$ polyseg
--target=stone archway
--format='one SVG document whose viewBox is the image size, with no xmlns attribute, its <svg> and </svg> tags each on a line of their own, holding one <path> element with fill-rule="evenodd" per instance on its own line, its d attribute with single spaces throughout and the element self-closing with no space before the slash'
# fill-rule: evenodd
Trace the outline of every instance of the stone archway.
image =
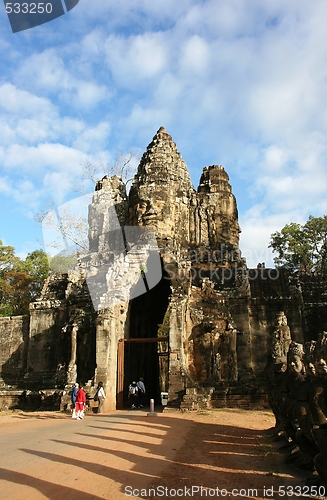
<svg viewBox="0 0 327 500">
<path fill-rule="evenodd" d="M 142 295 L 133 299 L 129 305 L 127 332 L 126 337 L 118 342 L 117 387 L 117 407 L 121 407 L 127 403 L 127 394 L 128 386 L 133 380 L 143 377 L 146 385 L 148 398 L 154 399 L 159 403 L 160 392 L 168 390 L 166 379 L 168 378 L 168 336 L 163 337 L 163 332 L 159 330 L 163 323 L 168 307 L 171 290 L 169 277 L 163 272 L 163 277 L 157 285 Z M 124 347 L 120 346 L 121 342 L 125 343 Z"/>
</svg>

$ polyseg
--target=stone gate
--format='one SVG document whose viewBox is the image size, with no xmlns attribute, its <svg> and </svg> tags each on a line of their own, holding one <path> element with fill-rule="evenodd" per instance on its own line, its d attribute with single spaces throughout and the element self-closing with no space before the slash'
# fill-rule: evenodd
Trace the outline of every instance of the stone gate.
<svg viewBox="0 0 327 500">
<path fill-rule="evenodd" d="M 263 374 L 276 314 L 285 311 L 294 341 L 301 342 L 315 338 L 318 332 L 326 328 L 326 284 L 314 277 L 301 278 L 281 270 L 267 269 L 260 265 L 257 269 L 248 269 L 239 249 L 239 228 L 237 207 L 227 174 L 221 165 L 204 167 L 197 191 L 192 185 L 187 167 L 170 135 L 161 126 L 143 155 L 129 193 L 119 177 L 105 177 L 97 183 L 92 202 L 89 207 L 89 252 L 81 258 L 77 267 L 69 273 L 52 275 L 47 279 L 40 298 L 30 306 L 30 317 L 0 318 L 0 398 L 3 407 L 21 404 L 29 394 L 48 394 L 62 407 L 69 402 L 68 392 L 76 380 L 86 384 L 88 395 L 92 398 L 98 381 L 103 381 L 107 396 L 105 409 L 112 410 L 124 404 L 128 383 L 142 376 L 145 380 L 149 396 L 160 403 L 160 391 L 168 392 L 168 405 L 193 409 L 203 406 L 254 405 L 264 403 Z M 128 238 L 138 228 L 143 228 L 139 235 L 154 234 L 154 243 L 141 263 L 139 247 L 129 245 Z M 160 272 L 155 284 L 151 286 L 151 270 L 154 261 Z"/>
</svg>

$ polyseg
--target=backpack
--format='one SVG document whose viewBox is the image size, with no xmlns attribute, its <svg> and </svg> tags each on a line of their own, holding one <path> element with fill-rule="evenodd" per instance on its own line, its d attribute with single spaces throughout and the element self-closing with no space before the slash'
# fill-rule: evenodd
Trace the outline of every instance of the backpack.
<svg viewBox="0 0 327 500">
<path fill-rule="evenodd" d="M 140 394 L 145 394 L 144 387 L 144 386 L 143 382 L 141 386 L 140 382 L 137 383 L 138 392 L 142 393 Z"/>
<path fill-rule="evenodd" d="M 137 388 L 138 387 L 134 386 L 131 385 L 129 389 L 130 394 L 133 395 L 137 394 Z"/>
<path fill-rule="evenodd" d="M 93 401 L 98 401 L 99 400 L 98 393 L 98 389 L 95 394 L 93 399 L 95 400 Z"/>
</svg>

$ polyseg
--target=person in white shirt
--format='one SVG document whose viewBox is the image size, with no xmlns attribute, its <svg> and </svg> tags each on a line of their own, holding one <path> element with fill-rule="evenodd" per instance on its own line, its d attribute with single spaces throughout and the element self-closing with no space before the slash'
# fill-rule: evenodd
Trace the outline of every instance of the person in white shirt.
<svg viewBox="0 0 327 500">
<path fill-rule="evenodd" d="M 101 412 L 102 407 L 106 398 L 106 397 L 103 386 L 103 382 L 101 380 L 98 384 L 97 393 L 99 403 L 97 413 L 100 414 Z"/>
<path fill-rule="evenodd" d="M 129 389 L 128 398 L 131 405 L 131 408 L 132 410 L 137 408 L 138 392 L 137 384 L 136 381 L 134 381 L 129 385 Z"/>
</svg>

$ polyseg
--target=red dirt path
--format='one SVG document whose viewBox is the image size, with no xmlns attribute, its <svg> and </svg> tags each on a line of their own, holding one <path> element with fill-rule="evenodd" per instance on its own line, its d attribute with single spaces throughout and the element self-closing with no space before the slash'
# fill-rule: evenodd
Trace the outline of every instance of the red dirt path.
<svg viewBox="0 0 327 500">
<path fill-rule="evenodd" d="M 83 421 L 72 420 L 69 415 L 48 412 L 32 414 L 17 413 L 7 416 L 0 416 L 0 500 L 87 500 L 141 498 L 237 498 L 282 498 L 283 489 L 298 486 L 298 492 L 303 493 L 304 478 L 289 466 L 284 465 L 285 456 L 277 449 L 281 445 L 273 443 L 268 430 L 274 423 L 273 415 L 267 411 L 252 411 L 229 409 L 222 409 L 203 414 L 174 412 L 160 414 L 156 417 L 148 416 L 146 412 L 113 412 L 102 415 L 87 415 Z M 301 493 L 293 498 L 305 498 Z"/>
</svg>

